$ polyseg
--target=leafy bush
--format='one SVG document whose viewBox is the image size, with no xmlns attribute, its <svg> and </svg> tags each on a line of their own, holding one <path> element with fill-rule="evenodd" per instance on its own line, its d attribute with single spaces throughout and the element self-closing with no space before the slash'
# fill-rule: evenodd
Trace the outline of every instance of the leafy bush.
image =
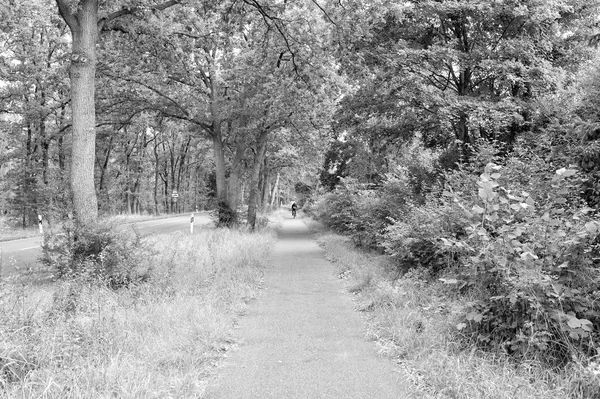
<svg viewBox="0 0 600 399">
<path fill-rule="evenodd" d="M 217 227 L 232 227 L 238 224 L 240 220 L 240 216 L 236 210 L 231 208 L 227 202 L 223 201 L 219 201 L 215 210 L 211 214 L 212 219 L 214 220 Z"/>
<path fill-rule="evenodd" d="M 599 223 L 593 219 L 590 209 L 583 207 L 577 192 L 582 183 L 575 169 L 559 168 L 551 178 L 546 171 L 549 167 L 540 160 L 526 164 L 513 158 L 504 168 L 491 163 L 486 166 L 478 181 L 478 196 L 465 197 L 446 190 L 445 195 L 460 207 L 469 223 L 464 237 L 439 237 L 445 247 L 458 254 L 460 261 L 460 275 L 443 280 L 452 285 L 469 283 L 479 291 L 465 313 L 463 322 L 458 325 L 459 330 L 482 346 L 500 348 L 515 355 L 531 357 L 541 355 L 546 361 L 563 364 L 579 353 L 594 355 L 598 334 L 593 327 L 600 325 L 600 315 L 598 306 L 600 279 L 597 270 Z M 526 185 L 531 191 L 521 190 Z"/>
<path fill-rule="evenodd" d="M 392 259 L 397 277 L 413 268 L 428 278 L 441 278 L 451 292 L 469 297 L 468 302 L 457 325 L 459 333 L 467 342 L 522 358 L 539 359 L 554 365 L 563 365 L 575 358 L 597 356 L 600 321 L 600 277 L 598 266 L 600 255 L 600 225 L 593 210 L 587 207 L 582 191 L 589 176 L 572 166 L 562 167 L 566 158 L 544 150 L 547 143 L 539 143 L 540 150 L 518 144 L 509 155 L 493 146 L 481 146 L 469 163 L 443 175 L 441 183 L 428 185 L 426 199 L 416 193 L 410 180 L 405 177 L 389 176 L 382 185 L 374 189 L 347 179 L 334 191 L 319 199 L 312 208 L 319 219 L 330 228 L 348 235 L 360 246 L 384 250 Z"/>
<path fill-rule="evenodd" d="M 431 276 L 435 276 L 439 273 L 456 264 L 456 251 L 443 246 L 438 237 L 442 235 L 457 237 L 462 236 L 464 229 L 463 218 L 456 217 L 457 210 L 452 207 L 437 200 L 433 200 L 421 206 L 410 204 L 403 215 L 386 229 L 384 244 L 386 253 L 392 257 L 397 270 L 397 277 L 411 269 L 425 269 Z"/>
<path fill-rule="evenodd" d="M 377 190 L 361 185 L 350 179 L 343 179 L 343 183 L 334 191 L 327 194 L 311 206 L 309 212 L 315 214 L 317 218 L 330 228 L 338 232 L 348 234 L 357 245 L 365 248 L 383 250 L 386 229 L 402 211 L 406 201 L 407 187 L 400 179 L 389 177 L 387 181 Z"/>
<path fill-rule="evenodd" d="M 312 210 L 315 214 L 325 225 L 334 230 L 341 233 L 351 233 L 357 216 L 356 202 L 357 190 L 352 184 L 345 183 L 334 191 L 327 194 L 314 203 Z"/>
<path fill-rule="evenodd" d="M 147 267 L 144 262 L 148 255 L 149 248 L 144 246 L 138 233 L 132 235 L 122 232 L 117 232 L 114 225 L 108 224 L 101 224 L 94 226 L 83 226 L 71 223 L 66 223 L 64 228 L 64 232 L 59 234 L 47 234 L 44 239 L 42 261 L 47 266 L 56 272 L 56 277 L 60 279 L 80 278 L 87 281 L 105 284 L 113 288 L 117 288 L 146 279 Z"/>
</svg>

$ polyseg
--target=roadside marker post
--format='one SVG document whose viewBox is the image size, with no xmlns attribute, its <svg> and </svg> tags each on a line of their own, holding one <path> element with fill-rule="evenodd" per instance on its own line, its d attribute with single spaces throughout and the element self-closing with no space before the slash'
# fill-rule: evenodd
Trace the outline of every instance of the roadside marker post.
<svg viewBox="0 0 600 399">
<path fill-rule="evenodd" d="M 194 226 L 194 213 L 191 214 L 190 225 L 190 233 L 193 234 Z"/>
<path fill-rule="evenodd" d="M 43 231 L 42 216 L 41 214 L 38 214 L 38 219 L 39 231 L 41 235 L 43 235 Z"/>
</svg>

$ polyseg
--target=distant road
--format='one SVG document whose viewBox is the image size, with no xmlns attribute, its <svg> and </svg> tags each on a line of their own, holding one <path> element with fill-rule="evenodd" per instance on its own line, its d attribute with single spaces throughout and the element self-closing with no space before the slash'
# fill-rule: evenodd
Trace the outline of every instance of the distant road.
<svg viewBox="0 0 600 399">
<path fill-rule="evenodd" d="M 38 267 L 38 259 L 41 254 L 41 237 L 35 237 L 9 241 L 0 242 L 0 264 L 2 268 L 0 271 L 0 276 L 5 276 L 15 273 L 16 270 L 24 270 Z M 164 219 L 157 219 L 140 222 L 123 224 L 118 227 L 121 230 L 131 229 L 134 225 L 141 236 L 170 233 L 180 231 L 189 231 L 190 226 L 190 215 L 166 218 Z M 195 213 L 194 228 L 212 226 L 212 221 L 207 212 Z"/>
</svg>

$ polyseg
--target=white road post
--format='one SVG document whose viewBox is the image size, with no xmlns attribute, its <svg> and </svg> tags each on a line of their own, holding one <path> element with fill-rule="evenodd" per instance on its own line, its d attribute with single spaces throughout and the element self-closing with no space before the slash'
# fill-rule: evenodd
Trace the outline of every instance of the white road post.
<svg viewBox="0 0 600 399">
<path fill-rule="evenodd" d="M 41 235 L 43 235 L 43 231 L 42 216 L 41 214 L 38 214 L 38 219 L 39 231 Z"/>
<path fill-rule="evenodd" d="M 190 225 L 190 233 L 193 234 L 194 226 L 194 213 L 191 214 Z"/>
</svg>

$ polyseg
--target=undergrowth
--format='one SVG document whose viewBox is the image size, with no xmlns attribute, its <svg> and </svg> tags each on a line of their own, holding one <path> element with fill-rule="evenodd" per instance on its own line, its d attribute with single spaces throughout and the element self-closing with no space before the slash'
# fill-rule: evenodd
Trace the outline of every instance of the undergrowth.
<svg viewBox="0 0 600 399">
<path fill-rule="evenodd" d="M 548 368 L 567 368 L 574 364 L 596 364 L 600 350 L 600 226 L 597 210 L 589 207 L 581 196 L 581 189 L 588 178 L 578 167 L 544 155 L 544 148 L 533 149 L 520 143 L 508 156 L 492 146 L 482 146 L 469 163 L 440 174 L 437 182 L 431 183 L 426 193 L 416 193 L 412 177 L 400 173 L 388 176 L 376 189 L 346 178 L 334 191 L 321 195 L 312 208 L 314 215 L 328 227 L 347 236 L 358 246 L 388 255 L 393 272 L 392 281 L 413 270 L 418 270 L 426 281 L 437 284 L 444 282 L 444 290 L 464 300 L 461 315 L 454 326 L 465 347 L 476 346 L 493 356 L 509 354 L 515 361 L 544 363 Z M 600 391 L 593 383 L 589 389 Z"/>
<path fill-rule="evenodd" d="M 4 281 L 0 287 L 0 397 L 15 398 L 75 398 L 106 397 L 131 398 L 200 397 L 212 367 L 232 343 L 230 334 L 234 319 L 245 310 L 245 304 L 256 296 L 265 260 L 275 238 L 269 233 L 247 234 L 237 231 L 219 229 L 202 231 L 194 235 L 182 234 L 157 236 L 152 239 L 146 279 L 118 288 L 93 283 L 88 279 L 76 276 L 53 284 L 35 285 L 25 280 Z"/>
<path fill-rule="evenodd" d="M 492 353 L 479 349 L 475 342 L 465 346 L 465 337 L 455 326 L 464 319 L 463 309 L 472 298 L 457 295 L 445 284 L 440 281 L 433 281 L 426 271 L 413 270 L 396 279 L 395 264 L 389 257 L 356 249 L 350 239 L 334 234 L 321 234 L 319 241 L 326 251 L 327 257 L 336 264 L 339 277 L 348 280 L 348 291 L 355 295 L 358 309 L 367 315 L 367 335 L 378 343 L 380 353 L 396 361 L 414 383 L 415 398 L 460 399 L 535 399 L 549 398 L 560 399 L 586 399 L 599 397 L 600 370 L 595 362 L 584 363 L 575 361 L 561 369 L 550 369 L 543 364 L 532 360 L 515 361 L 514 357 L 500 353 Z"/>
</svg>

